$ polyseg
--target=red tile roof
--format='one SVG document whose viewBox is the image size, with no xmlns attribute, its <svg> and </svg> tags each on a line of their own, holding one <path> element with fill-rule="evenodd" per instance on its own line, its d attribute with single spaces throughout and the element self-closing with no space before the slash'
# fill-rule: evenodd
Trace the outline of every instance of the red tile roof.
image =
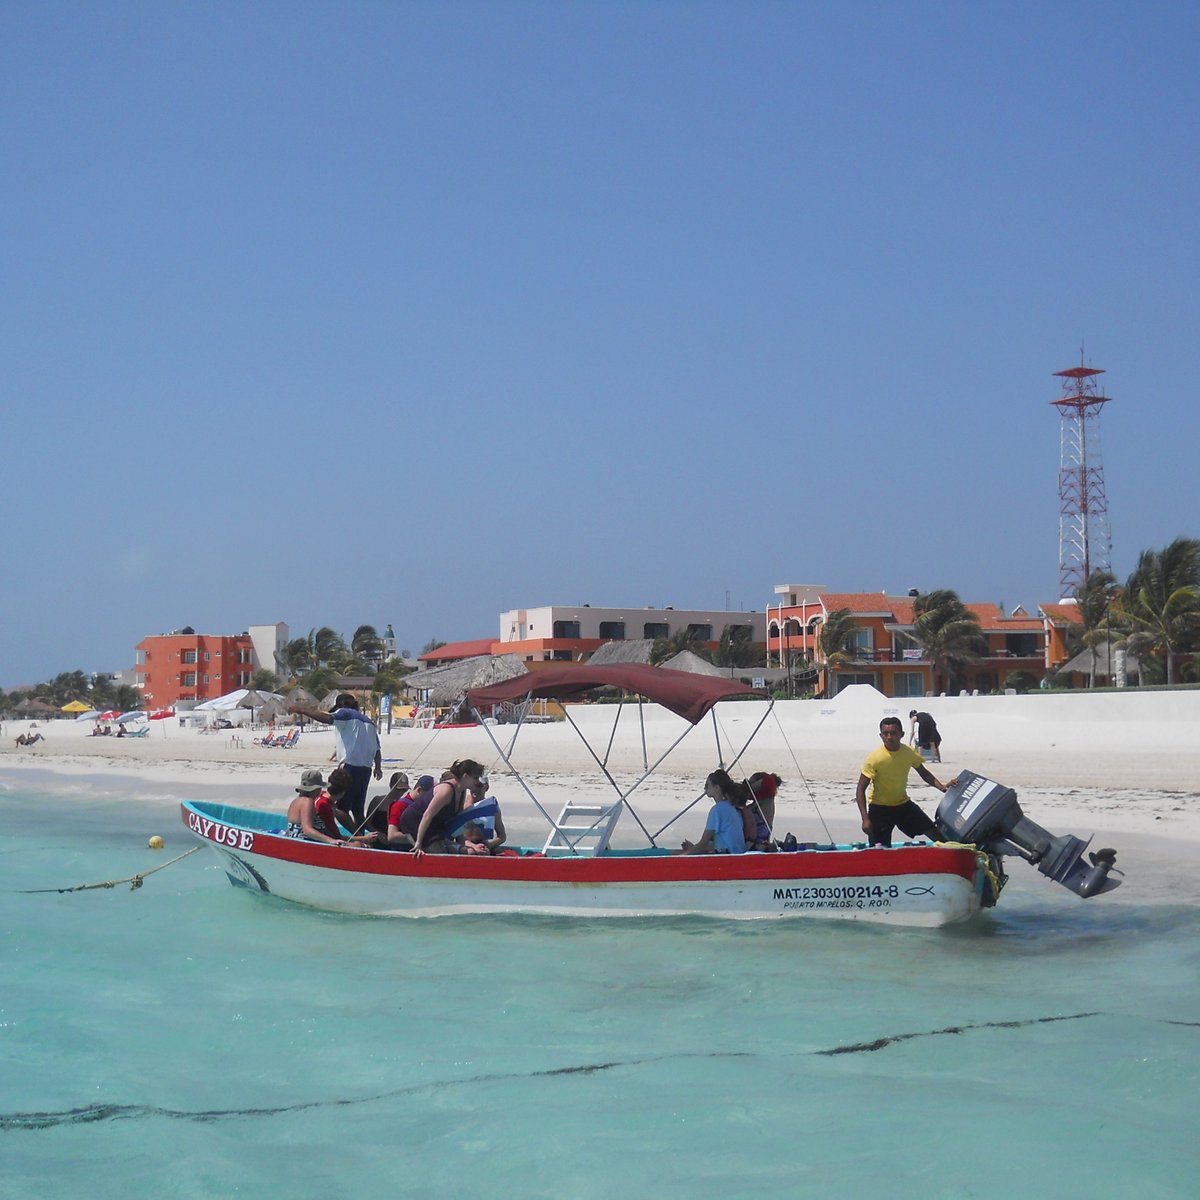
<svg viewBox="0 0 1200 1200">
<path fill-rule="evenodd" d="M 493 645 L 496 639 L 488 638 L 450 643 L 418 656 L 419 661 L 435 663 L 454 661 L 477 656 L 491 654 Z"/>
<path fill-rule="evenodd" d="M 1070 624 L 1079 624 L 1082 620 L 1077 604 L 1070 604 L 1052 603 L 1039 605 L 1039 611 L 1052 622 Z"/>
</svg>

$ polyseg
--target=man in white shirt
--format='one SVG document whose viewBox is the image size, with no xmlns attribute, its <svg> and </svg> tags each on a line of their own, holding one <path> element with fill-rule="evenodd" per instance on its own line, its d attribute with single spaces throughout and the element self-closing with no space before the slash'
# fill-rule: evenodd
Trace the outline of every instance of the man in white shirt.
<svg viewBox="0 0 1200 1200">
<path fill-rule="evenodd" d="M 289 712 L 307 716 L 320 723 L 332 725 L 334 729 L 338 764 L 350 772 L 354 785 L 343 800 L 343 806 L 355 820 L 355 833 L 364 825 L 367 793 L 373 772 L 375 780 L 382 779 L 382 763 L 380 742 L 374 722 L 359 709 L 358 701 L 352 694 L 342 693 L 337 696 L 334 709 L 327 713 L 321 710 L 300 705 L 289 705 Z"/>
</svg>

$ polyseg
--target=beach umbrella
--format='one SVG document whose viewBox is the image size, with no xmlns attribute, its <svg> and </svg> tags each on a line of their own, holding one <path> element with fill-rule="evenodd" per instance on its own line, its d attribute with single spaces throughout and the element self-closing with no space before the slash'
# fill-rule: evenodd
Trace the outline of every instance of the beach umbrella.
<svg viewBox="0 0 1200 1200">
<path fill-rule="evenodd" d="M 85 721 L 96 721 L 101 715 L 97 712 L 94 710 L 80 713 L 76 718 L 76 722 Z"/>
<path fill-rule="evenodd" d="M 285 715 L 287 711 L 286 703 L 280 698 L 276 697 L 266 700 L 258 714 L 258 720 L 276 720 Z"/>
<path fill-rule="evenodd" d="M 133 710 L 120 715 L 116 719 L 118 724 L 125 724 L 137 720 L 146 719 L 147 714 L 142 710 Z"/>
<path fill-rule="evenodd" d="M 174 710 L 164 709 L 149 714 L 148 719 L 152 721 L 160 720 L 170 718 L 176 715 Z"/>
<path fill-rule="evenodd" d="M 99 719 L 105 721 L 115 720 L 121 716 L 119 710 L 109 710 L 99 714 Z"/>
<path fill-rule="evenodd" d="M 72 713 L 85 713 L 91 711 L 91 706 L 77 700 L 74 700 L 69 703 L 62 706 L 61 711 Z"/>
</svg>

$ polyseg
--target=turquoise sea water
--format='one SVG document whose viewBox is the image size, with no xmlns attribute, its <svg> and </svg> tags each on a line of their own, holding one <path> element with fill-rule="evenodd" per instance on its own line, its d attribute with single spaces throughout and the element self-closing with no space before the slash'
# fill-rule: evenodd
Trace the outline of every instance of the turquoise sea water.
<svg viewBox="0 0 1200 1200">
<path fill-rule="evenodd" d="M 331 917 L 232 888 L 207 849 L 149 878 L 142 888 L 27 895 L 23 889 L 96 882 L 147 870 L 193 844 L 163 807 L 16 786 L 0 791 L 0 1196 L 6 1197 L 650 1197 L 1194 1197 L 1200 1160 L 1194 1112 L 1200 1078 L 1200 913 L 1193 905 L 1129 903 L 1120 892 L 1084 904 L 1018 864 L 1001 908 L 971 927 L 938 931 L 887 930 L 830 923 L 746 924 L 684 920 L 588 922 L 496 917 L 417 922 Z M 157 858 L 144 845 L 153 832 L 168 838 Z"/>
</svg>

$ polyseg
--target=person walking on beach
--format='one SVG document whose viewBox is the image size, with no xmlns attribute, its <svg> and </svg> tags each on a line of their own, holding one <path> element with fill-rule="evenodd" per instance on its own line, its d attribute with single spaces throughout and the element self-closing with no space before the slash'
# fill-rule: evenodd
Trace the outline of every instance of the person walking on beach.
<svg viewBox="0 0 1200 1200">
<path fill-rule="evenodd" d="M 920 750 L 926 752 L 930 761 L 941 762 L 940 747 L 941 739 L 935 720 L 929 713 L 915 710 L 910 710 L 910 743 L 915 745 Z"/>
<path fill-rule="evenodd" d="M 902 724 L 898 717 L 886 717 L 880 723 L 879 729 L 882 745 L 870 753 L 863 763 L 857 785 L 856 796 L 863 831 L 872 845 L 891 846 L 893 829 L 898 828 L 908 837 L 926 836 L 935 841 L 941 839 L 935 824 L 907 795 L 908 772 L 914 768 L 926 783 L 944 793 L 957 782 L 957 776 L 945 785 L 929 771 L 917 750 L 904 744 Z"/>
<path fill-rule="evenodd" d="M 302 705 L 289 705 L 289 713 L 306 716 L 320 723 L 333 726 L 335 735 L 335 756 L 340 766 L 349 771 L 354 783 L 345 798 L 345 807 L 353 819 L 356 832 L 365 824 L 365 809 L 368 789 L 373 772 L 375 780 L 382 779 L 382 763 L 380 742 L 374 722 L 365 714 L 360 711 L 357 699 L 349 692 L 337 695 L 334 709 L 327 713 L 322 710 Z"/>
</svg>

